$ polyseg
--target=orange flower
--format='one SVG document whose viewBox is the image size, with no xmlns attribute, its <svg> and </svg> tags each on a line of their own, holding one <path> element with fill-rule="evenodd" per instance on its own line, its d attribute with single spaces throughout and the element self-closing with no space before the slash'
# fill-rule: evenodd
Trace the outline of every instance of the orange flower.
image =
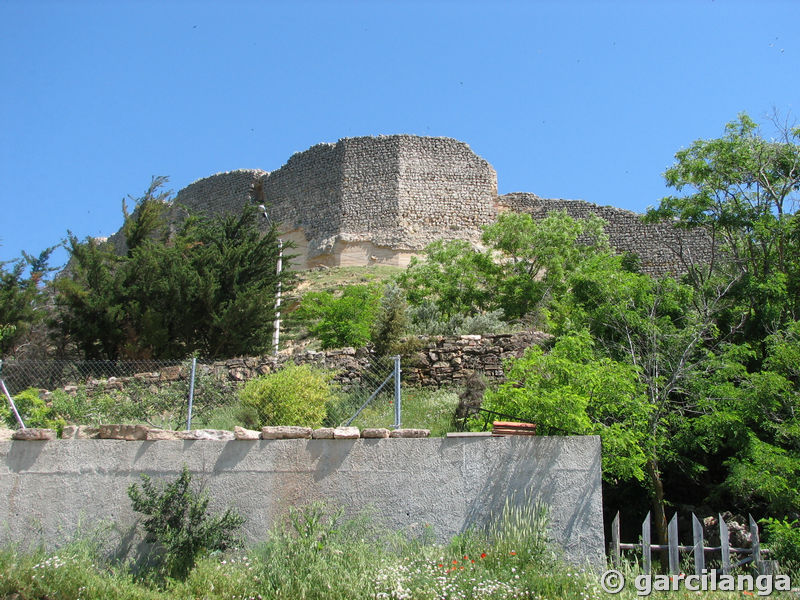
<svg viewBox="0 0 800 600">
<path fill-rule="evenodd" d="M 510 554 L 510 555 L 515 556 L 516 554 L 516 552 L 515 551 L 511 551 Z"/>
<path fill-rule="evenodd" d="M 452 562 L 453 565 L 457 565 L 458 563 L 458 561 L 454 559 Z"/>
<path fill-rule="evenodd" d="M 486 553 L 482 553 L 480 556 L 481 559 L 485 559 L 487 556 L 487 554 Z"/>
</svg>

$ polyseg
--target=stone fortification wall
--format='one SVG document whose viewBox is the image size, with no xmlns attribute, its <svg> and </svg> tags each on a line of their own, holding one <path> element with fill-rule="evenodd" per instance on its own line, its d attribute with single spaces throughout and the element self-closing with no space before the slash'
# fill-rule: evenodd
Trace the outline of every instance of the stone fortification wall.
<svg viewBox="0 0 800 600">
<path fill-rule="evenodd" d="M 244 170 L 222 173 L 196 181 L 177 193 L 176 204 L 210 214 L 236 210 L 247 203 L 265 204 L 272 219 L 280 224 L 284 239 L 292 240 L 297 246 L 296 267 L 380 264 L 406 265 L 412 255 L 436 239 L 479 239 L 481 226 L 492 222 L 496 216 L 497 185 L 495 172 L 487 162 L 474 154 L 467 144 L 453 139 L 392 135 L 388 136 L 345 138 L 333 144 L 320 144 L 294 155 L 277 171 Z"/>
<path fill-rule="evenodd" d="M 601 446 L 599 437 L 505 437 L 403 439 L 311 439 L 210 441 L 200 440 L 131 441 L 84 439 L 0 442 L 0 498 L 1 543 L 60 545 L 86 525 L 106 523 L 119 537 L 120 550 L 132 540 L 127 534 L 136 521 L 126 490 L 143 472 L 156 479 L 175 480 L 185 465 L 213 500 L 211 511 L 233 507 L 247 518 L 243 531 L 252 544 L 264 539 L 265 532 L 285 515 L 289 508 L 320 500 L 352 512 L 372 507 L 376 520 L 388 529 L 419 537 L 428 523 L 442 542 L 472 526 L 480 527 L 502 512 L 505 501 L 524 502 L 527 494 L 549 506 L 550 534 L 573 563 L 602 565 L 604 557 L 601 486 Z"/>
<path fill-rule="evenodd" d="M 247 204 L 257 203 L 261 179 L 267 175 L 266 171 L 255 169 L 241 169 L 213 175 L 196 181 L 179 191 L 173 203 L 179 207 L 184 206 L 192 210 L 211 215 L 227 214 L 239 212 Z"/>
<path fill-rule="evenodd" d="M 710 241 L 703 232 L 682 230 L 667 224 L 646 224 L 641 221 L 641 215 L 627 210 L 577 200 L 545 199 L 529 193 L 512 193 L 500 196 L 498 201 L 505 210 L 530 214 L 535 218 L 541 218 L 553 211 L 564 211 L 576 220 L 595 215 L 607 221 L 605 229 L 612 247 L 621 253 L 634 253 L 640 258 L 642 271 L 657 276 L 686 272 L 686 268 L 680 257 L 706 263 L 711 258 Z"/>
<path fill-rule="evenodd" d="M 419 251 L 428 244 L 439 239 L 466 239 L 477 242 L 481 236 L 481 227 L 492 223 L 497 217 L 497 175 L 489 163 L 474 153 L 467 144 L 448 138 L 437 138 L 401 136 L 399 207 L 406 247 Z"/>
<path fill-rule="evenodd" d="M 391 135 L 387 136 L 344 138 L 335 143 L 322 143 L 294 155 L 278 171 L 240 170 L 221 173 L 196 181 L 179 192 L 175 204 L 210 214 L 236 211 L 247 203 L 265 204 L 273 221 L 280 223 L 283 239 L 296 243 L 294 267 L 384 264 L 405 266 L 413 255 L 435 240 L 463 239 L 479 244 L 482 226 L 492 223 L 500 211 L 511 210 L 542 217 L 552 210 L 565 210 L 575 219 L 595 215 L 605 218 L 612 245 L 619 251 L 638 254 L 644 271 L 656 275 L 686 271 L 677 254 L 681 251 L 695 261 L 709 260 L 709 243 L 701 232 L 679 230 L 669 225 L 644 225 L 636 213 L 576 200 L 544 199 L 530 193 L 497 194 L 497 177 L 493 168 L 464 143 L 450 138 Z M 180 220 L 179 208 L 172 217 Z"/>
</svg>

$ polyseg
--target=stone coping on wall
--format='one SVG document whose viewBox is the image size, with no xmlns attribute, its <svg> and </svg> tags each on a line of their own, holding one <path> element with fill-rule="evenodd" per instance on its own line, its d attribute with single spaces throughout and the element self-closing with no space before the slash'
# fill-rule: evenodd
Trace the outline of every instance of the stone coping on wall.
<svg viewBox="0 0 800 600">
<path fill-rule="evenodd" d="M 167 430 L 134 424 L 111 424 L 95 426 L 68 425 L 63 428 L 60 439 L 99 439 L 129 441 L 163 441 L 167 440 L 212 441 L 296 439 L 352 439 L 425 438 L 430 437 L 430 430 L 419 428 L 366 428 L 361 430 L 357 427 L 330 427 L 316 428 L 297 426 L 266 426 L 258 430 L 252 430 L 237 426 L 233 431 L 215 429 Z M 55 430 L 44 428 L 7 429 L 0 427 L 0 441 L 51 441 L 59 439 Z"/>
</svg>

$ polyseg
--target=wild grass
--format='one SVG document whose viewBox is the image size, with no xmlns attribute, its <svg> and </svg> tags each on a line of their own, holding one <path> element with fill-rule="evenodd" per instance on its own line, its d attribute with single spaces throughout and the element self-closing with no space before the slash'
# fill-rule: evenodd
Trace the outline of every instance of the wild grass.
<svg viewBox="0 0 800 600">
<path fill-rule="evenodd" d="M 317 504 L 290 510 L 286 518 L 266 533 L 265 541 L 248 549 L 209 554 L 200 558 L 184 580 L 165 579 L 108 558 L 100 545 L 87 541 L 75 541 L 51 553 L 43 549 L 27 550 L 15 545 L 0 550 L 0 597 L 17 599 L 146 600 L 176 599 L 341 600 L 377 599 L 430 600 L 458 599 L 473 600 L 512 598 L 582 600 L 610 598 L 599 586 L 599 573 L 564 563 L 547 538 L 547 514 L 537 503 L 526 501 L 516 504 L 511 499 L 499 517 L 487 529 L 471 529 L 443 544 L 436 542 L 430 530 L 415 538 L 384 530 L 375 519 L 365 514 L 347 518 L 342 511 Z M 654 596 L 673 599 L 743 598 L 742 593 L 672 592 L 653 592 Z M 630 582 L 639 572 L 632 562 L 620 567 Z M 628 585 L 617 597 L 627 600 L 638 597 L 634 586 Z"/>
</svg>

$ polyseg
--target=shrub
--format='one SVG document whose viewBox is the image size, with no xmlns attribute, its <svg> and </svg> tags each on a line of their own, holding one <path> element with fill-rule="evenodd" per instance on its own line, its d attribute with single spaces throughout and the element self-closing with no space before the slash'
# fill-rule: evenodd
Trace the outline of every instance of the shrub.
<svg viewBox="0 0 800 600">
<path fill-rule="evenodd" d="M 244 518 L 230 508 L 221 516 L 212 516 L 207 513 L 209 498 L 205 493 L 194 491 L 191 487 L 192 476 L 185 465 L 178 479 L 168 484 L 155 484 L 147 475 L 142 474 L 141 488 L 134 483 L 127 489 L 134 510 L 147 516 L 143 524 L 146 533 L 145 541 L 158 544 L 161 548 L 160 562 L 165 575 L 184 579 L 200 556 L 205 552 L 226 550 L 238 541 L 236 532 L 244 522 Z"/>
<path fill-rule="evenodd" d="M 307 365 L 298 366 L 289 362 L 282 369 L 249 381 L 241 390 L 240 397 L 244 416 L 250 414 L 249 420 L 255 418 L 254 422 L 245 422 L 248 427 L 258 427 L 266 425 L 294 425 L 320 427 L 326 417 L 326 403 L 332 400 L 335 396 L 331 381 L 333 373 Z"/>
<path fill-rule="evenodd" d="M 346 347 L 363 347 L 369 342 L 371 328 L 377 312 L 381 291 L 373 285 L 348 285 L 343 290 L 341 296 L 335 296 L 329 292 L 314 292 L 306 294 L 296 312 L 296 317 L 300 320 L 308 323 L 310 333 L 319 339 L 324 349 Z"/>
<path fill-rule="evenodd" d="M 51 406 L 40 398 L 38 388 L 29 388 L 13 397 L 15 405 L 20 416 L 26 427 L 38 427 L 54 429 L 60 431 L 66 423 L 64 419 L 55 414 Z M 16 428 L 18 424 L 10 408 L 1 412 L 8 427 Z"/>
<path fill-rule="evenodd" d="M 769 518 L 763 520 L 767 534 L 767 540 L 772 558 L 778 561 L 785 570 L 800 574 L 800 520 L 788 521 Z"/>
</svg>

